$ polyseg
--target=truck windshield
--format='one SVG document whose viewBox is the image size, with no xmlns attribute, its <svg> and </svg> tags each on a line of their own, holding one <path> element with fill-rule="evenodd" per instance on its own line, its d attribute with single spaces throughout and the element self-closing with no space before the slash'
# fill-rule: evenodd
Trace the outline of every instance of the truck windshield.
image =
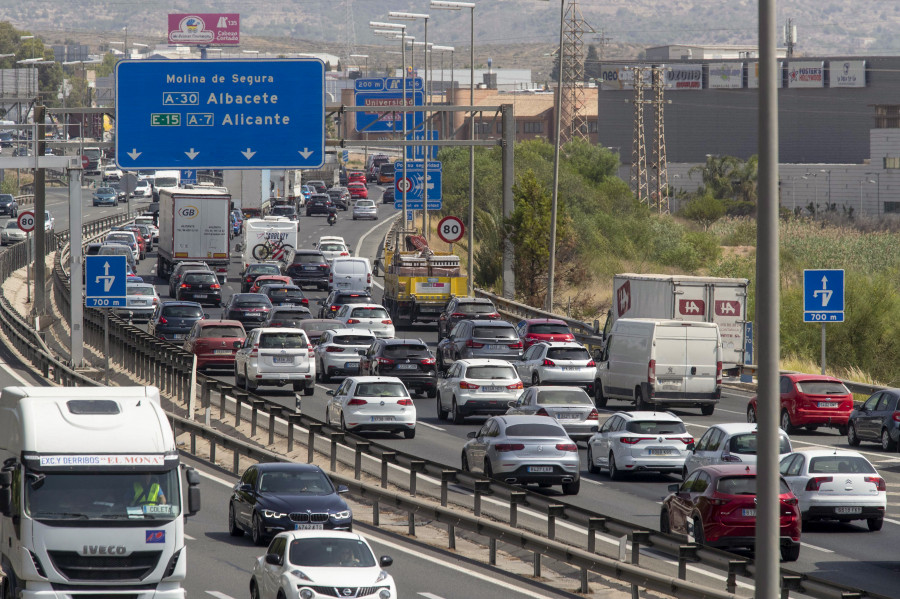
<svg viewBox="0 0 900 599">
<path fill-rule="evenodd" d="M 181 515 L 178 468 L 169 471 L 153 472 L 69 472 L 63 473 L 27 472 L 25 478 L 25 512 L 36 520 L 154 520 L 169 521 Z"/>
</svg>

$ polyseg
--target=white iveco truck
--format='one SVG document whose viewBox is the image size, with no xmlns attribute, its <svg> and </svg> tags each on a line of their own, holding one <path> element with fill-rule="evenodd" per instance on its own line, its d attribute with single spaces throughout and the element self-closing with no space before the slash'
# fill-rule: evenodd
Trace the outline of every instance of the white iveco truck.
<svg viewBox="0 0 900 599">
<path fill-rule="evenodd" d="M 184 517 L 198 512 L 200 505 L 198 473 L 180 463 L 172 430 L 160 405 L 159 392 L 155 387 L 80 388 L 6 387 L 0 394 L 0 556 L 4 579 L 1 599 L 73 599 L 102 596 L 111 599 L 185 599 L 186 553 L 184 539 Z"/>
</svg>

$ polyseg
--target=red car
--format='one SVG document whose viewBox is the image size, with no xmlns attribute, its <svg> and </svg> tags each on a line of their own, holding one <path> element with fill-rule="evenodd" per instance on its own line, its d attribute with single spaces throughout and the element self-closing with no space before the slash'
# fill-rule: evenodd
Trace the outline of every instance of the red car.
<svg viewBox="0 0 900 599">
<path fill-rule="evenodd" d="M 216 367 L 234 369 L 234 355 L 238 347 L 243 344 L 246 337 L 246 332 L 241 322 L 234 320 L 201 320 L 196 322 L 188 334 L 183 346 L 184 350 L 197 356 L 197 369 Z"/>
<path fill-rule="evenodd" d="M 252 293 L 257 293 L 262 285 L 270 284 L 293 285 L 293 281 L 290 277 L 282 275 L 260 275 L 255 280 L 249 290 Z"/>
<path fill-rule="evenodd" d="M 756 466 L 726 464 L 696 468 L 682 483 L 668 485 L 669 495 L 664 499 L 660 515 L 660 532 L 692 536 L 697 544 L 727 549 L 755 547 L 756 519 Z M 801 522 L 798 501 L 785 480 L 780 478 L 780 542 L 782 561 L 797 561 L 800 550 Z"/>
<path fill-rule="evenodd" d="M 368 193 L 366 185 L 361 183 L 350 183 L 346 186 L 351 195 L 351 199 L 368 199 Z"/>
<path fill-rule="evenodd" d="M 527 349 L 535 343 L 542 342 L 560 342 L 564 341 L 575 342 L 576 340 L 568 326 L 564 321 L 553 319 L 529 319 L 520 321 L 517 325 L 517 332 L 523 344 L 523 349 Z"/>
<path fill-rule="evenodd" d="M 350 171 L 348 174 L 348 184 L 356 182 L 362 183 L 364 185 L 367 183 L 366 178 L 366 174 L 361 171 Z"/>
<path fill-rule="evenodd" d="M 814 430 L 820 426 L 836 428 L 841 436 L 846 435 L 850 415 L 854 408 L 853 396 L 841 380 L 828 376 L 804 374 L 785 374 L 780 376 L 780 427 L 788 434 L 795 432 L 797 427 L 805 427 L 809 430 Z M 758 422 L 757 397 L 753 396 L 749 401 L 747 408 L 747 422 Z"/>
</svg>

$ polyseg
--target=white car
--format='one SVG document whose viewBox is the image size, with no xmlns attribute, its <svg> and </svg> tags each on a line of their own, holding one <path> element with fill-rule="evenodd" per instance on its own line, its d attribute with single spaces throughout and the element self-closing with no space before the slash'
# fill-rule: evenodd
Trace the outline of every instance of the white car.
<svg viewBox="0 0 900 599">
<path fill-rule="evenodd" d="M 365 376 L 347 377 L 336 390 L 330 390 L 326 392 L 329 397 L 326 407 L 326 423 L 339 427 L 345 431 L 384 431 L 400 433 L 407 439 L 415 438 L 416 420 L 416 409 L 407 389 L 401 380 L 395 377 Z"/>
<path fill-rule="evenodd" d="M 149 320 L 161 300 L 153 284 L 149 283 L 126 283 L 126 306 L 114 309 L 116 313 L 124 317 L 128 317 L 130 312 L 131 320 Z"/>
<path fill-rule="evenodd" d="M 355 201 L 352 210 L 352 220 L 363 219 L 378 219 L 377 208 L 374 201 L 366 199 L 359 199 Z"/>
<path fill-rule="evenodd" d="M 688 446 L 689 454 L 686 459 L 682 472 L 684 479 L 695 469 L 701 466 L 730 463 L 738 463 L 750 465 L 757 465 L 757 423 L 740 423 L 724 423 L 711 426 L 697 442 Z M 792 448 L 789 437 L 783 430 L 779 429 L 780 436 L 779 459 L 792 452 Z"/>
<path fill-rule="evenodd" d="M 315 361 L 311 345 L 305 331 L 295 328 L 257 328 L 249 332 L 243 344 L 235 354 L 234 374 L 236 386 L 252 391 L 262 385 L 282 386 L 292 384 L 294 392 L 302 392 L 308 396 L 313 394 L 316 376 Z"/>
<path fill-rule="evenodd" d="M 45 231 L 52 231 L 55 226 L 55 221 L 49 210 L 45 210 Z"/>
<path fill-rule="evenodd" d="M 152 186 L 149 180 L 145 179 L 139 179 L 136 183 L 134 191 L 132 195 L 136 198 L 139 197 L 152 197 Z"/>
<path fill-rule="evenodd" d="M 860 453 L 853 451 L 820 448 L 799 450 L 781 459 L 780 472 L 798 500 L 803 524 L 812 520 L 835 520 L 843 522 L 854 520 L 866 520 L 870 532 L 882 529 L 886 507 L 886 483 L 869 461 Z"/>
<path fill-rule="evenodd" d="M 509 402 L 513 401 L 522 393 L 523 384 L 513 367 L 506 360 L 473 358 L 457 360 L 450 367 L 447 372 L 438 378 L 437 387 L 437 413 L 440 420 L 449 418 L 456 424 L 462 423 L 467 416 L 506 414 Z"/>
<path fill-rule="evenodd" d="M 334 236 L 322 236 L 316 244 L 314 244 L 317 250 L 321 251 L 327 262 L 331 263 L 335 257 L 344 256 L 348 257 L 351 255 L 348 246 L 342 237 Z"/>
<path fill-rule="evenodd" d="M 611 479 L 618 480 L 626 473 L 645 471 L 665 473 L 681 473 L 689 452 L 687 448 L 693 441 L 693 437 L 687 432 L 684 422 L 671 412 L 655 411 L 635 411 L 631 412 L 618 412 L 610 416 L 601 427 L 588 441 L 588 472 L 597 473 L 602 469 L 607 469 Z"/>
<path fill-rule="evenodd" d="M 316 365 L 316 371 L 322 383 L 329 383 L 332 376 L 344 376 L 358 374 L 361 356 L 358 350 L 366 350 L 375 340 L 375 336 L 370 332 L 357 329 L 336 329 L 323 332 L 318 343 L 315 347 Z"/>
<path fill-rule="evenodd" d="M 355 533 L 331 530 L 297 530 L 279 533 L 272 539 L 265 554 L 256 559 L 250 583 L 250 599 L 312 599 L 320 597 L 361 597 L 383 599 L 396 599 L 398 595 L 393 578 L 384 570 L 394 562 L 388 555 L 376 558 L 365 538 Z"/>
<path fill-rule="evenodd" d="M 152 242 L 153 244 L 158 245 L 159 241 L 159 230 L 154 221 L 154 218 L 151 216 L 140 216 L 135 219 L 135 224 L 144 225 L 150 229 Z"/>
<path fill-rule="evenodd" d="M 512 362 L 522 380 L 533 385 L 558 384 L 583 387 L 589 393 L 593 394 L 593 387 L 596 376 L 596 364 L 585 347 L 579 343 L 569 342 L 541 342 L 533 345 L 525 352 L 521 360 Z"/>
<path fill-rule="evenodd" d="M 573 441 L 587 441 L 598 429 L 599 415 L 590 396 L 581 388 L 570 386 L 532 386 L 519 396 L 515 402 L 511 402 L 507 414 L 520 414 L 546 416 L 556 419 L 563 427 Z"/>
<path fill-rule="evenodd" d="M 26 240 L 27 236 L 26 232 L 20 229 L 16 219 L 10 219 L 2 230 L 0 230 L 0 245 L 4 245 L 16 243 Z"/>
<path fill-rule="evenodd" d="M 135 262 L 139 261 L 142 257 L 140 253 L 140 246 L 138 245 L 136 237 L 134 233 L 130 231 L 115 230 L 108 233 L 104 241 L 106 243 L 113 243 L 128 246 L 132 252 Z"/>
<path fill-rule="evenodd" d="M 395 334 L 395 328 L 387 312 L 383 306 L 376 304 L 344 304 L 333 318 L 342 322 L 346 328 L 361 329 L 371 331 L 377 338 L 393 338 Z"/>
</svg>

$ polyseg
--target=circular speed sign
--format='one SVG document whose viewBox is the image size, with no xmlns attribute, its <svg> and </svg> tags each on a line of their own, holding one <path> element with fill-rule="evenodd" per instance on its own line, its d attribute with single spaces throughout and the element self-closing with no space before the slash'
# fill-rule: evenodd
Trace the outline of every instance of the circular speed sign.
<svg viewBox="0 0 900 599">
<path fill-rule="evenodd" d="M 447 216 L 439 221 L 437 230 L 439 238 L 446 243 L 455 243 L 459 241 L 463 238 L 465 231 L 464 225 L 460 218 L 453 216 Z"/>
<path fill-rule="evenodd" d="M 20 213 L 17 220 L 18 228 L 24 232 L 29 233 L 33 231 L 35 227 L 35 216 L 33 211 L 27 211 Z"/>
</svg>

